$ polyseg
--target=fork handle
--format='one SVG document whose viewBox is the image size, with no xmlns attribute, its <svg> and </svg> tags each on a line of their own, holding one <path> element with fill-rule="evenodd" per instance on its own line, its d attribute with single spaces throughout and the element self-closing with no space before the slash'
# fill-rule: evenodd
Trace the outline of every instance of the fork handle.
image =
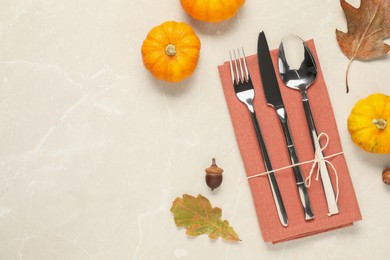
<svg viewBox="0 0 390 260">
<path fill-rule="evenodd" d="M 305 218 L 307 220 L 313 219 L 314 215 L 312 211 L 311 205 L 308 194 L 300 167 L 297 165 L 292 167 L 300 199 L 304 210 Z M 288 150 L 290 157 L 290 161 L 292 165 L 299 163 L 292 137 L 289 128 L 288 120 L 286 111 L 284 107 L 280 107 L 275 109 L 281 122 Z"/>
<path fill-rule="evenodd" d="M 271 173 L 267 174 L 269 181 L 273 197 L 279 218 L 280 222 L 281 222 L 282 226 L 287 227 L 288 225 L 288 220 L 287 215 L 281 195 L 274 173 L 270 172 Z M 272 166 L 266 147 L 259 124 L 257 118 L 255 111 L 250 112 L 251 117 L 255 129 L 256 135 L 260 149 L 263 159 L 266 171 L 268 172 L 273 170 Z"/>
</svg>

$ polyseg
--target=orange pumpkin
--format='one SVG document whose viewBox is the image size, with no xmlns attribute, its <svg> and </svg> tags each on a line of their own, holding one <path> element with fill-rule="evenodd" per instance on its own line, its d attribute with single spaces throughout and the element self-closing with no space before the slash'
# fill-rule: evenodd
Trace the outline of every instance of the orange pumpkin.
<svg viewBox="0 0 390 260">
<path fill-rule="evenodd" d="M 195 71 L 198 62 L 201 44 L 199 39 L 192 28 L 188 24 L 181 22 L 167 21 L 149 31 L 142 45 L 141 51 L 144 65 L 156 78 L 169 82 L 179 82 L 190 76 Z"/>
<path fill-rule="evenodd" d="M 390 121 L 390 96 L 379 93 L 372 94 L 365 98 L 358 101 L 353 108 L 347 122 L 349 132 L 354 143 L 366 151 L 373 153 L 386 154 L 390 154 L 390 128 L 388 125 Z"/>
<path fill-rule="evenodd" d="M 183 8 L 187 13 L 195 19 L 202 21 L 209 22 L 218 22 L 226 20 L 231 18 L 235 16 L 241 6 L 244 4 L 245 0 L 180 0 Z"/>
</svg>

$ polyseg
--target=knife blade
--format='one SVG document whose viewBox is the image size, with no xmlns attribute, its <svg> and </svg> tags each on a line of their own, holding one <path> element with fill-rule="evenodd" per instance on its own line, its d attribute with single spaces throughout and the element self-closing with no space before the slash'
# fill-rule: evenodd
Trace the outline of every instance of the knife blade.
<svg viewBox="0 0 390 260">
<path fill-rule="evenodd" d="M 275 108 L 280 107 L 284 107 L 284 106 L 281 94 L 274 69 L 271 58 L 267 41 L 264 32 L 260 32 L 258 40 L 258 53 L 257 51 L 259 68 L 261 69 L 261 77 L 263 84 L 263 88 L 266 98 L 267 104 Z"/>
<path fill-rule="evenodd" d="M 289 128 L 287 115 L 279 87 L 272 61 L 267 41 L 263 31 L 259 33 L 258 42 L 258 47 L 257 51 L 259 68 L 264 92 L 266 98 L 267 104 L 274 108 L 281 123 L 290 159 L 291 165 L 295 165 L 292 167 L 298 191 L 299 196 L 304 212 L 305 220 L 309 220 L 314 218 L 308 194 L 299 165 L 296 165 L 299 161 L 294 145 L 293 140 Z"/>
</svg>

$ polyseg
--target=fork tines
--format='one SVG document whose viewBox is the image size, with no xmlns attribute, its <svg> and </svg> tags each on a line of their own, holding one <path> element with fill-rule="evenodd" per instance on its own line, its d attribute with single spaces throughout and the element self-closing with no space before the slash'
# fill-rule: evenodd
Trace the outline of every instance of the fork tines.
<svg viewBox="0 0 390 260">
<path fill-rule="evenodd" d="M 238 58 L 237 57 L 236 50 L 233 50 L 233 55 L 234 59 L 233 60 L 231 51 L 229 51 L 230 61 L 230 67 L 232 78 L 232 82 L 236 84 L 243 83 L 244 83 L 244 81 L 248 82 L 250 78 L 249 72 L 245 56 L 245 53 L 243 47 L 241 47 L 241 50 L 237 48 Z"/>
</svg>

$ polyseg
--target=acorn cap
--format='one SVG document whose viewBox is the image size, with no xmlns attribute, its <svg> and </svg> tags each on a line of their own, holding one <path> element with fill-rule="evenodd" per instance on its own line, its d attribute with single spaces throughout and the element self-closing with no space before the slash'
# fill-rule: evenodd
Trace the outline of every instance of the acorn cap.
<svg viewBox="0 0 390 260">
<path fill-rule="evenodd" d="M 205 169 L 206 174 L 222 174 L 224 170 L 216 165 L 216 163 L 215 158 L 212 158 L 212 165 L 209 167 Z"/>
<path fill-rule="evenodd" d="M 382 175 L 382 179 L 385 184 L 390 185 L 390 168 L 387 168 L 383 170 Z"/>
</svg>

